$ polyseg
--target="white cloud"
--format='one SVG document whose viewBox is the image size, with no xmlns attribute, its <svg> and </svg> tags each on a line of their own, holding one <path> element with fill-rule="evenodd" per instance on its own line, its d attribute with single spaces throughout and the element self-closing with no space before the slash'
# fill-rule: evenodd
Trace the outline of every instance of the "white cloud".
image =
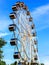
<svg viewBox="0 0 49 65">
<path fill-rule="evenodd" d="M 8 30 L 8 27 L 11 22 L 10 22 L 7 20 L 0 20 L 0 37 L 3 37 L 11 34 L 9 32 Z"/>
<path fill-rule="evenodd" d="M 35 8 L 35 10 L 30 14 L 33 14 L 35 16 L 39 16 L 44 14 L 48 12 L 49 12 L 49 4 L 47 5 L 42 6 Z"/>
<path fill-rule="evenodd" d="M 8 31 L 8 26 L 13 22 L 10 20 L 4 19 L 3 21 L 1 18 L 0 23 L 0 32 Z M 10 21 L 10 22 L 9 23 L 9 21 Z"/>
<path fill-rule="evenodd" d="M 37 31 L 42 30 L 49 27 L 49 4 L 43 6 L 41 6 L 34 9 L 31 13 L 31 14 L 33 17 L 34 22 L 36 26 L 36 29 L 39 30 Z"/>
<path fill-rule="evenodd" d="M 45 65 L 49 65 L 49 61 L 47 60 L 44 61 Z"/>
<path fill-rule="evenodd" d="M 4 62 L 5 60 L 6 64 L 10 64 L 9 65 L 15 61 L 13 60 L 14 61 L 7 59 L 3 59 Z"/>
<path fill-rule="evenodd" d="M 3 37 L 9 35 L 9 33 L 0 33 L 0 37 Z"/>
<path fill-rule="evenodd" d="M 40 59 L 42 64 L 43 62 L 44 64 L 45 65 L 49 65 L 49 56 L 42 56 Z"/>
<path fill-rule="evenodd" d="M 2 20 L 0 22 L 0 31 L 5 31 L 3 30 L 7 29 L 7 24 L 9 23 L 5 23 L 7 22 Z"/>
</svg>

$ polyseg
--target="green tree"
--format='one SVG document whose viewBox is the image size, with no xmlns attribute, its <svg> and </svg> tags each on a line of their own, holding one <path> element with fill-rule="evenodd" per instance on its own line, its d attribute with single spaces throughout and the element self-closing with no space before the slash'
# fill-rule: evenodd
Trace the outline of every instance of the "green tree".
<svg viewBox="0 0 49 65">
<path fill-rule="evenodd" d="M 0 38 L 0 48 L 2 48 L 6 43 L 4 39 L 2 38 Z"/>
<path fill-rule="evenodd" d="M 18 65 L 16 61 L 13 63 L 9 65 Z"/>
<path fill-rule="evenodd" d="M 0 61 L 0 65 L 6 65 L 6 63 L 4 61 Z"/>
<path fill-rule="evenodd" d="M 41 63 L 41 65 L 44 65 L 44 63 Z"/>
<path fill-rule="evenodd" d="M 2 56 L 3 51 L 1 49 L 0 47 L 0 62 L 3 57 L 3 54 Z"/>
<path fill-rule="evenodd" d="M 3 55 L 3 50 L 2 52 L 3 45 L 4 47 L 6 43 L 4 39 L 2 38 L 0 38 L 0 61 L 0 65 L 5 65 L 7 64 L 3 61 L 1 61 L 1 58 L 2 60 L 4 56 Z"/>
<path fill-rule="evenodd" d="M 13 65 L 14 65 L 14 63 L 10 64 Z"/>
</svg>

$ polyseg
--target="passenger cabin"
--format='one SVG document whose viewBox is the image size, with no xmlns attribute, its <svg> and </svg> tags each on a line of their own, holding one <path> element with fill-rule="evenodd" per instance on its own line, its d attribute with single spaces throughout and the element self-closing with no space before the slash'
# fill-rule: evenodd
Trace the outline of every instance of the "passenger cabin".
<svg viewBox="0 0 49 65">
<path fill-rule="evenodd" d="M 26 65 L 26 62 L 22 62 L 21 61 L 22 65 Z"/>
<path fill-rule="evenodd" d="M 37 40 L 34 40 L 34 43 L 37 44 Z"/>
<path fill-rule="evenodd" d="M 34 49 L 35 54 L 36 53 L 36 49 Z"/>
<path fill-rule="evenodd" d="M 23 6 L 23 9 L 26 10 L 27 10 L 27 6 Z"/>
<path fill-rule="evenodd" d="M 32 35 L 35 36 L 36 36 L 36 32 L 33 32 Z"/>
<path fill-rule="evenodd" d="M 18 4 L 21 2 L 19 1 L 17 2 L 15 3 Z"/>
<path fill-rule="evenodd" d="M 22 65 L 22 61 L 21 63 L 19 60 L 18 65 Z"/>
<path fill-rule="evenodd" d="M 10 13 L 9 17 L 11 18 L 9 19 L 15 19 L 16 17 L 16 13 L 12 12 L 14 13 Z"/>
<path fill-rule="evenodd" d="M 13 11 L 17 11 L 18 9 L 15 4 L 14 6 L 13 4 L 12 9 Z"/>
<path fill-rule="evenodd" d="M 20 59 L 20 52 L 14 52 L 14 56 L 13 54 L 14 59 Z"/>
<path fill-rule="evenodd" d="M 16 6 L 17 8 L 20 7 L 20 2 L 16 2 Z"/>
<path fill-rule="evenodd" d="M 32 23 L 31 28 L 34 29 L 35 25 L 33 24 Z"/>
<path fill-rule="evenodd" d="M 32 21 L 32 17 L 30 17 L 29 19 L 30 23 Z"/>
<path fill-rule="evenodd" d="M 13 38 L 10 40 L 10 44 L 13 46 L 17 44 L 17 38 Z"/>
<path fill-rule="evenodd" d="M 34 49 L 35 54 L 37 51 L 38 53 L 38 49 Z"/>
<path fill-rule="evenodd" d="M 9 30 L 11 31 L 15 31 L 16 29 L 16 24 L 12 24 L 10 25 L 9 26 Z"/>
<path fill-rule="evenodd" d="M 30 13 L 31 12 L 27 11 L 27 15 L 30 15 Z"/>
<path fill-rule="evenodd" d="M 31 65 L 40 65 L 37 63 L 33 63 L 32 61 Z"/>
<path fill-rule="evenodd" d="M 34 60 L 38 60 L 37 54 L 34 58 Z"/>
<path fill-rule="evenodd" d="M 24 5 L 24 3 L 22 2 L 20 2 L 20 7 L 23 7 Z"/>
</svg>

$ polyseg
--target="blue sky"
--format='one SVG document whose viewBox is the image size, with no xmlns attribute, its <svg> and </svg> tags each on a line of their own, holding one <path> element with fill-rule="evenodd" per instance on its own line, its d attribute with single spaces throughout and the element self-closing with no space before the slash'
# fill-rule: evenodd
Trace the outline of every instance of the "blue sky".
<svg viewBox="0 0 49 65">
<path fill-rule="evenodd" d="M 27 5 L 32 17 L 33 17 L 33 20 L 36 27 L 37 36 L 38 40 L 38 45 L 39 53 L 38 51 L 39 57 L 41 62 L 45 63 L 45 65 L 49 65 L 49 0 L 33 0 L 35 1 L 31 0 L 18 0 L 20 1 L 22 1 Z M 14 62 L 13 56 L 14 48 L 15 47 L 11 47 L 9 41 L 11 37 L 10 38 L 10 34 L 12 36 L 8 29 L 8 26 L 11 22 L 12 24 L 12 22 L 9 17 L 9 13 L 13 12 L 12 11 L 12 9 L 11 8 L 14 3 L 15 5 L 15 2 L 19 1 L 17 0 L 0 0 L 0 37 L 2 37 L 8 42 L 6 46 L 4 48 L 3 46 L 4 53 L 5 57 L 4 55 L 4 59 L 7 63 L 11 63 L 13 61 Z M 11 61 L 11 59 L 12 59 L 12 60 Z"/>
</svg>

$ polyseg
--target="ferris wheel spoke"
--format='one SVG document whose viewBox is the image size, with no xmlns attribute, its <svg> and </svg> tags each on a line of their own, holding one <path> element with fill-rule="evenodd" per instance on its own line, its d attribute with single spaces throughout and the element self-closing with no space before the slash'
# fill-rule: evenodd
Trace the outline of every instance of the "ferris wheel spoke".
<svg viewBox="0 0 49 65">
<path fill-rule="evenodd" d="M 28 59 L 29 59 L 29 58 L 25 50 L 24 46 L 23 41 L 22 41 L 18 39 L 23 47 L 23 49 Z"/>
<path fill-rule="evenodd" d="M 26 17 L 22 16 L 21 17 L 21 18 L 23 22 L 24 25 L 25 23 L 25 28 L 26 26 L 28 30 L 29 28 L 28 32 L 31 31 L 31 26 L 30 28 L 29 22 Z"/>
</svg>

